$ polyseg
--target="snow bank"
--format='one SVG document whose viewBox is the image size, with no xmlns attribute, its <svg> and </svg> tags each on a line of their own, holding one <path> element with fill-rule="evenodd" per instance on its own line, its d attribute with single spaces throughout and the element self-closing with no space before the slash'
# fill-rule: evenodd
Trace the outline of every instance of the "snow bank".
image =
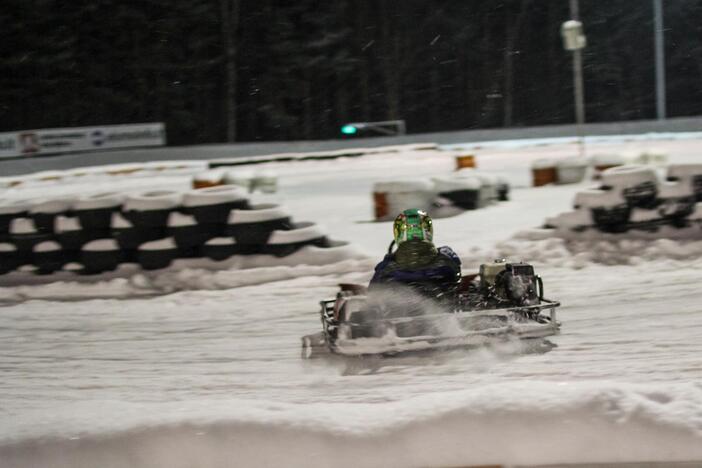
<svg viewBox="0 0 702 468">
<path fill-rule="evenodd" d="M 128 211 L 133 210 L 138 211 L 161 210 L 172 209 L 180 204 L 183 196 L 181 192 L 169 190 L 161 190 L 157 191 L 149 191 L 138 194 L 132 194 L 126 197 L 123 206 L 123 211 Z"/>
<path fill-rule="evenodd" d="M 698 264 L 702 263 L 702 240 L 660 238 L 658 233 L 639 238 L 622 238 L 618 235 L 594 233 L 591 237 L 583 236 L 573 239 L 553 237 L 553 231 L 546 229 L 540 230 L 534 229 L 520 232 L 510 239 L 497 244 L 490 255 L 480 251 L 482 258 L 506 258 L 514 260 L 524 260 L 537 265 L 548 265 L 581 268 L 590 263 L 610 265 L 635 265 L 645 262 L 664 260 L 681 261 Z M 476 251 L 466 257 L 476 257 Z M 671 235 L 676 231 L 671 228 Z"/>
<path fill-rule="evenodd" d="M 234 256 L 224 261 L 216 261 L 205 258 L 199 259 L 175 259 L 171 266 L 155 272 L 143 271 L 134 263 L 121 264 L 116 271 L 78 277 L 69 271 L 54 273 L 51 277 L 35 276 L 30 272 L 17 272 L 1 276 L 0 301 L 17 302 L 33 299 L 71 300 L 77 298 L 121 298 L 168 293 L 181 290 L 213 290 L 228 289 L 309 276 L 337 275 L 352 272 L 370 272 L 376 263 L 352 245 L 341 242 L 331 242 L 330 247 L 306 246 L 286 257 L 276 257 L 269 255 Z M 114 251 L 115 241 L 102 239 L 88 244 L 84 250 L 95 251 Z"/>
<path fill-rule="evenodd" d="M 230 186 L 215 186 L 196 189 L 185 193 L 183 196 L 183 206 L 188 207 L 197 207 L 243 201 L 247 199 L 247 195 L 240 187 Z"/>
<path fill-rule="evenodd" d="M 176 468 L 196 466 L 212 468 L 235 466 L 378 467 L 460 466 L 492 464 L 524 465 L 569 463 L 607 463 L 653 461 L 685 461 L 702 459 L 702 387 L 696 384 L 644 385 L 609 383 L 515 382 L 503 385 L 493 384 L 470 390 L 427 395 L 390 403 L 320 403 L 298 404 L 236 400 L 203 401 L 143 406 L 116 402 L 89 402 L 61 408 L 45 417 L 43 431 L 52 437 L 0 446 L 4 467 L 46 466 L 75 468 L 101 466 L 160 467 Z M 129 428 L 128 416 L 141 412 L 143 425 Z M 67 412 L 86 418 L 67 426 L 63 423 Z"/>
<path fill-rule="evenodd" d="M 74 202 L 73 207 L 74 210 L 93 210 L 120 207 L 124 200 L 125 196 L 124 194 L 117 192 L 104 192 L 85 196 L 84 196 Z"/>
</svg>

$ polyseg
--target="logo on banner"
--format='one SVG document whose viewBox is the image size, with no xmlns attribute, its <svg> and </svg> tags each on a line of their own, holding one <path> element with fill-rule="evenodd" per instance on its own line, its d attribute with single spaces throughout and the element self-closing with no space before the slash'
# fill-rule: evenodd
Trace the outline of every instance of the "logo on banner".
<svg viewBox="0 0 702 468">
<path fill-rule="evenodd" d="M 7 138 L 0 140 L 0 150 L 9 151 L 14 150 L 15 148 L 15 139 L 13 138 Z"/>
<path fill-rule="evenodd" d="M 105 143 L 106 139 L 106 135 L 105 134 L 102 130 L 98 129 L 99 130 L 94 130 L 91 134 L 91 138 L 93 145 L 97 146 L 101 146 Z"/>
<path fill-rule="evenodd" d="M 30 154 L 38 152 L 40 148 L 38 136 L 36 133 L 32 132 L 19 133 L 19 142 L 22 154 Z"/>
</svg>

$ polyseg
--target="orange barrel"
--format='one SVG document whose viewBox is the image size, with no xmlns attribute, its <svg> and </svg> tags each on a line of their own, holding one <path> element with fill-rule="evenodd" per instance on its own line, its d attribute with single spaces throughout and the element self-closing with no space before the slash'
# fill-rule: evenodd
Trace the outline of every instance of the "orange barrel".
<svg viewBox="0 0 702 468">
<path fill-rule="evenodd" d="M 193 178 L 192 185 L 194 189 L 212 187 L 219 186 L 224 184 L 224 172 L 221 170 L 208 170 L 195 175 Z"/>
<path fill-rule="evenodd" d="M 221 185 L 223 185 L 221 181 L 203 180 L 194 179 L 192 185 L 194 189 L 213 187 Z"/>
<path fill-rule="evenodd" d="M 388 216 L 389 212 L 389 208 L 387 198 L 387 193 L 383 192 L 373 192 L 374 206 L 375 219 L 377 220 L 382 219 Z"/>
<path fill-rule="evenodd" d="M 455 157 L 456 165 L 456 170 L 459 170 L 463 168 L 475 168 L 476 166 L 475 159 L 475 155 L 460 155 Z"/>
<path fill-rule="evenodd" d="M 613 167 L 621 166 L 625 164 L 625 160 L 623 156 L 619 154 L 597 154 L 592 157 L 592 163 L 594 168 L 593 175 L 593 179 L 599 179 L 602 172 Z"/>
<path fill-rule="evenodd" d="M 594 168 L 593 178 L 596 179 L 600 179 L 601 177 L 602 172 L 606 170 L 611 168 L 621 166 L 619 165 L 595 165 Z"/>
<path fill-rule="evenodd" d="M 556 164 L 554 161 L 542 159 L 536 161 L 532 164 L 533 186 L 536 187 L 545 185 L 555 183 L 557 179 L 557 171 Z"/>
</svg>

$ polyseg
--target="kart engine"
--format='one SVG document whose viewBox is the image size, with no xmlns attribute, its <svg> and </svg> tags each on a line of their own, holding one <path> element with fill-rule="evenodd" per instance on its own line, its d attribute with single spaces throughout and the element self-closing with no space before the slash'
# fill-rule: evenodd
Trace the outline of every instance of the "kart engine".
<svg viewBox="0 0 702 468">
<path fill-rule="evenodd" d="M 527 305 L 538 304 L 543 297 L 543 287 L 540 277 L 535 275 L 533 266 L 525 262 L 508 263 L 504 260 L 498 260 L 491 264 L 485 264 L 480 266 L 480 290 L 485 298 L 499 302 L 506 302 L 512 305 Z"/>
</svg>

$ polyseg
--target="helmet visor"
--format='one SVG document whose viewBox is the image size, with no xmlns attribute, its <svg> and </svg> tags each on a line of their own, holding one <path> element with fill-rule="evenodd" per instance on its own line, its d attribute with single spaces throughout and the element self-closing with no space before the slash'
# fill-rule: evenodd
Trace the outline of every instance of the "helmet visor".
<svg viewBox="0 0 702 468">
<path fill-rule="evenodd" d="M 406 210 L 395 219 L 393 230 L 395 242 L 399 245 L 403 242 L 410 240 L 427 241 L 431 242 L 433 238 L 433 228 L 431 218 L 424 212 L 420 210 Z"/>
</svg>

